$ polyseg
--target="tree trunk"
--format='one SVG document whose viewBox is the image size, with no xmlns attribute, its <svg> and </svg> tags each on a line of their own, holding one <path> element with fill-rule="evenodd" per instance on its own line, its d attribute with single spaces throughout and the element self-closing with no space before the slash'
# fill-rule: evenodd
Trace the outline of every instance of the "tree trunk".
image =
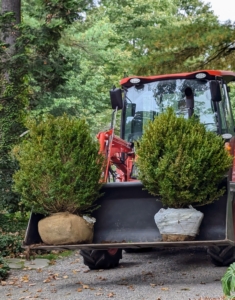
<svg viewBox="0 0 235 300">
<path fill-rule="evenodd" d="M 8 50 L 8 54 L 11 55 L 13 54 L 15 50 L 14 47 L 15 42 L 18 35 L 18 31 L 15 25 L 20 23 L 21 19 L 21 9 L 20 11 L 21 5 L 21 0 L 2 0 L 1 11 L 2 13 L 7 12 L 13 12 L 14 14 L 14 19 L 12 23 L 7 25 L 9 25 L 7 32 L 2 32 L 2 38 L 4 42 L 10 45 L 9 49 Z"/>
<path fill-rule="evenodd" d="M 0 1 L 2 2 L 2 13 L 4 12 L 11 11 L 15 13 L 15 17 L 17 25 L 19 22 L 20 24 L 20 14 L 21 0 L 4 0 Z"/>
<path fill-rule="evenodd" d="M 16 62 L 16 59 L 12 59 L 18 51 L 16 48 L 16 40 L 20 33 L 17 25 L 20 23 L 20 16 L 21 0 L 1 0 L 0 4 L 0 8 L 2 15 L 7 12 L 11 12 L 15 15 L 7 17 L 3 15 L 4 21 L 0 30 L 0 38 L 3 43 L 7 44 L 6 48 L 2 47 L 0 58 L 0 104 L 1 108 L 0 113 L 0 188 L 1 192 L 0 197 L 0 207 L 6 208 L 9 211 L 16 211 L 19 207 L 19 196 L 12 191 L 12 176 L 17 167 L 15 161 L 12 160 L 10 153 L 12 146 L 18 142 L 20 133 L 23 133 L 22 125 L 19 120 L 19 117 L 22 110 L 22 101 L 20 97 L 20 85 L 22 81 L 22 76 L 18 76 L 18 67 L 20 64 Z"/>
</svg>

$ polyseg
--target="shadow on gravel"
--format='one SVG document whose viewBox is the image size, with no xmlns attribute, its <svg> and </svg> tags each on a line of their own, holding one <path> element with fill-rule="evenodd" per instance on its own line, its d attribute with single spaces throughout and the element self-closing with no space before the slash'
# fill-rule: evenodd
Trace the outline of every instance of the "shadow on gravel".
<svg viewBox="0 0 235 300">
<path fill-rule="evenodd" d="M 125 289 L 132 286 L 147 287 L 149 288 L 156 287 L 160 288 L 178 285 L 185 286 L 191 289 L 191 287 L 196 285 L 201 286 L 210 285 L 220 280 L 223 273 L 223 269 L 212 266 L 206 254 L 206 248 L 180 249 L 176 249 L 161 250 L 157 249 L 149 253 L 140 253 L 124 254 L 119 267 L 111 270 L 90 271 L 82 276 L 78 275 L 78 279 L 76 283 L 70 283 L 72 288 L 77 287 L 80 281 L 96 289 L 99 288 L 110 288 L 114 286 L 118 286 Z M 61 282 L 60 288 L 63 288 L 66 284 Z"/>
<path fill-rule="evenodd" d="M 190 289 L 191 286 L 205 286 L 221 279 L 211 274 L 204 273 L 199 276 L 193 276 L 188 277 L 186 273 L 175 271 L 171 269 L 167 271 L 171 274 L 164 273 L 158 274 L 156 273 L 151 276 L 145 276 L 142 274 L 126 274 L 121 277 L 119 273 L 116 276 L 109 279 L 107 274 L 103 274 L 101 278 L 106 278 L 105 280 L 101 280 L 95 276 L 93 276 L 98 274 L 91 273 L 89 277 L 83 278 L 73 282 L 68 283 L 64 282 L 57 283 L 57 289 L 69 288 L 74 289 L 79 288 L 79 282 L 95 289 L 110 289 L 114 287 L 114 286 L 125 289 L 131 286 L 136 287 L 144 287 L 148 288 L 155 287 L 165 287 L 174 286 L 179 284 L 182 286 L 188 287 Z"/>
<path fill-rule="evenodd" d="M 121 266 L 115 269 L 116 270 L 120 268 L 131 268 L 136 267 L 140 265 L 140 263 L 136 262 L 122 262 L 122 261 L 121 259 L 120 265 Z"/>
</svg>

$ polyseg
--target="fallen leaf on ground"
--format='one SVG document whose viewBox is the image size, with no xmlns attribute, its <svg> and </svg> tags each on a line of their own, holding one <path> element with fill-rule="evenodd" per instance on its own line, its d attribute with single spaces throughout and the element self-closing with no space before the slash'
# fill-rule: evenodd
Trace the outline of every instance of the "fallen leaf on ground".
<svg viewBox="0 0 235 300">
<path fill-rule="evenodd" d="M 170 289 L 166 287 L 162 288 L 161 289 L 161 290 L 166 291 L 168 291 Z"/>
<path fill-rule="evenodd" d="M 24 275 L 21 279 L 21 281 L 27 283 L 29 280 L 29 276 L 28 275 Z"/>
<path fill-rule="evenodd" d="M 89 285 L 83 285 L 83 289 L 89 289 Z"/>
<path fill-rule="evenodd" d="M 80 292 L 84 291 L 80 288 L 76 290 L 78 291 L 76 292 Z"/>
<path fill-rule="evenodd" d="M 41 273 L 42 271 L 41 267 L 40 269 L 39 267 L 36 271 L 37 273 Z"/>
<path fill-rule="evenodd" d="M 108 280 L 105 278 L 100 276 L 96 279 L 103 281 Z"/>
<path fill-rule="evenodd" d="M 155 287 L 156 285 L 157 284 L 150 283 L 151 288 L 152 287 Z"/>
<path fill-rule="evenodd" d="M 144 273 L 144 275 L 154 276 L 152 272 L 146 272 L 148 273 Z"/>
<path fill-rule="evenodd" d="M 62 277 L 65 279 L 67 279 L 69 277 L 66 275 Z"/>
<path fill-rule="evenodd" d="M 107 295 L 109 298 L 114 297 L 115 294 L 112 292 Z"/>
</svg>

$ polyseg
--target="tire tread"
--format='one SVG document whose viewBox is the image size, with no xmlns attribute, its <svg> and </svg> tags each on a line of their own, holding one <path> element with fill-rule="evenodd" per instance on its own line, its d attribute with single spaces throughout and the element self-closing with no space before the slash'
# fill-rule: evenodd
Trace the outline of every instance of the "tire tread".
<svg viewBox="0 0 235 300">
<path fill-rule="evenodd" d="M 82 250 L 81 249 L 80 254 L 83 258 L 84 264 L 90 268 L 91 270 L 104 269 L 108 269 L 113 268 L 119 265 L 119 261 L 122 257 L 122 250 L 118 249 L 117 253 L 114 254 L 116 255 L 110 255 L 107 250 Z"/>
<path fill-rule="evenodd" d="M 208 247 L 207 252 L 213 264 L 217 266 L 228 266 L 233 262 L 235 261 L 235 247 L 230 245 L 228 246 L 214 246 Z"/>
</svg>

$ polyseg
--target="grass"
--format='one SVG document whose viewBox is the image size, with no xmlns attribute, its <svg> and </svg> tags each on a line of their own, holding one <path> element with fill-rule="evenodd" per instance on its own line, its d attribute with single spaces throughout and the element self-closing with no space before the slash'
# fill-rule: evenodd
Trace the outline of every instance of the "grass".
<svg viewBox="0 0 235 300">
<path fill-rule="evenodd" d="M 65 250 L 61 252 L 59 252 L 53 251 L 49 253 L 41 254 L 40 255 L 38 254 L 34 257 L 37 258 L 42 258 L 47 259 L 51 261 L 52 260 L 54 260 L 62 258 L 67 257 L 74 253 L 74 251 L 72 250 Z"/>
</svg>

